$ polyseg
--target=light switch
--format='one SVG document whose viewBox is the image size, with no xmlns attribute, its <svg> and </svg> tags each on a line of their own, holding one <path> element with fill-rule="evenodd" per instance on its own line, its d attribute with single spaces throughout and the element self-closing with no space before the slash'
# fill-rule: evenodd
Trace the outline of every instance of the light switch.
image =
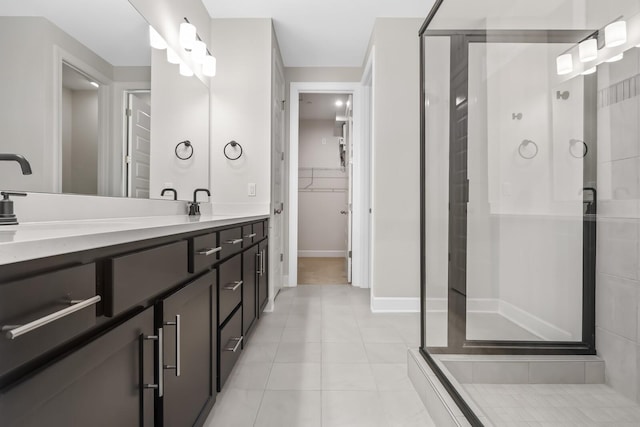
<svg viewBox="0 0 640 427">
<path fill-rule="evenodd" d="M 253 197 L 257 196 L 256 195 L 256 184 L 254 183 L 249 183 L 248 186 L 248 196 Z"/>
</svg>

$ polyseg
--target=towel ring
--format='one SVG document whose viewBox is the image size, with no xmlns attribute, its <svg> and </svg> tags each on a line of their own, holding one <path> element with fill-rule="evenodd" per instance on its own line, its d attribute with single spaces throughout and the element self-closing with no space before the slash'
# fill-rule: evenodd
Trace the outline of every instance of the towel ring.
<svg viewBox="0 0 640 427">
<path fill-rule="evenodd" d="M 233 161 L 238 159 L 242 156 L 243 152 L 242 146 L 238 143 L 236 141 L 232 140 L 224 146 L 223 152 L 226 158 Z M 237 150 L 239 146 L 239 154 L 236 155 L 238 156 L 232 157 L 228 154 L 227 155 L 227 150 L 229 146 L 230 146 L 237 151 Z"/>
<path fill-rule="evenodd" d="M 522 142 L 519 146 L 518 151 L 521 157 L 528 160 L 535 158 L 537 155 L 539 150 L 537 145 L 534 141 L 526 139 L 522 141 Z M 532 155 L 526 156 L 523 152 L 523 148 L 525 148 L 530 144 L 534 145 L 535 150 Z"/>
<path fill-rule="evenodd" d="M 186 160 L 190 159 L 193 155 L 194 153 L 194 149 L 192 144 L 188 139 L 177 144 L 175 148 L 175 153 L 178 158 L 182 160 Z M 182 155 L 179 152 L 180 147 L 183 146 L 184 144 L 184 148 L 180 151 L 186 153 Z"/>
<path fill-rule="evenodd" d="M 570 153 L 572 157 L 579 159 L 583 158 L 587 155 L 588 151 L 588 147 L 586 143 L 584 141 L 577 139 L 570 139 L 569 153 Z M 582 143 L 583 147 L 582 153 L 583 154 L 579 155 L 574 154 L 573 146 L 574 147 L 577 143 Z"/>
</svg>

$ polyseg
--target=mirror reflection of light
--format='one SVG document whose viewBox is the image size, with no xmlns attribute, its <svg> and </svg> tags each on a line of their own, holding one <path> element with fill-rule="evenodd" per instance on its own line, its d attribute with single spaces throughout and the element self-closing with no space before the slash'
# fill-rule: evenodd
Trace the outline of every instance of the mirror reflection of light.
<svg viewBox="0 0 640 427">
<path fill-rule="evenodd" d="M 573 62 L 572 55 L 569 53 L 558 56 L 556 59 L 557 71 L 557 75 L 563 75 L 570 74 L 573 70 Z"/>
<path fill-rule="evenodd" d="M 609 48 L 619 46 L 627 42 L 627 34 L 626 21 L 618 21 L 605 26 L 605 46 Z"/>
<path fill-rule="evenodd" d="M 589 75 L 594 74 L 597 70 L 597 68 L 596 67 L 592 67 L 582 72 L 582 75 Z"/>
<path fill-rule="evenodd" d="M 624 53 L 619 53 L 621 54 L 616 55 L 609 59 L 604 62 L 610 63 L 617 62 L 623 59 L 624 57 Z"/>
</svg>

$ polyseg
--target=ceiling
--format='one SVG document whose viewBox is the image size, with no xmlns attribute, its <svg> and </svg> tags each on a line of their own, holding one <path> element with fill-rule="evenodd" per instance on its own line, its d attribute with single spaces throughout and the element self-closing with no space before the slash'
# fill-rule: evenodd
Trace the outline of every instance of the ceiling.
<svg viewBox="0 0 640 427">
<path fill-rule="evenodd" d="M 358 67 L 362 66 L 376 17 L 405 17 L 426 18 L 435 0 L 262 0 L 202 0 L 212 18 L 251 18 L 268 17 L 273 18 L 275 30 L 282 54 L 285 67 L 313 67 L 317 66 L 336 67 Z"/>
<path fill-rule="evenodd" d="M 340 100 L 345 104 L 349 96 L 350 95 L 342 94 L 328 94 L 306 93 L 301 93 L 299 100 L 299 118 L 302 120 L 336 120 L 336 114 L 343 115 L 345 114 L 345 106 L 340 107 L 336 106 L 336 101 Z"/>
</svg>

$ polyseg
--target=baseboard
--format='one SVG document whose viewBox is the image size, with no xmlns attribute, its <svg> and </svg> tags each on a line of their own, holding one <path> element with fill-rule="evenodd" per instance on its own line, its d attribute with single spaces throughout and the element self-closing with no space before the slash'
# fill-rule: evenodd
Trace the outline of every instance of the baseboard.
<svg viewBox="0 0 640 427">
<path fill-rule="evenodd" d="M 472 298 L 467 300 L 468 307 L 468 311 L 472 312 L 491 313 L 498 313 L 501 300 L 489 298 Z M 448 300 L 445 298 L 428 298 L 426 302 L 426 310 L 429 312 L 446 312 L 448 309 Z"/>
<path fill-rule="evenodd" d="M 546 341 L 571 341 L 572 337 L 570 333 L 554 325 L 549 323 L 542 319 L 503 300 L 500 301 L 499 313 L 512 322 L 534 334 Z"/>
<path fill-rule="evenodd" d="M 371 302 L 371 311 L 375 313 L 395 313 L 420 312 L 420 299 L 411 297 L 386 298 L 378 297 L 372 297 Z"/>
<path fill-rule="evenodd" d="M 341 258 L 345 257 L 345 250 L 298 250 L 298 258 L 316 257 L 325 258 Z"/>
</svg>

